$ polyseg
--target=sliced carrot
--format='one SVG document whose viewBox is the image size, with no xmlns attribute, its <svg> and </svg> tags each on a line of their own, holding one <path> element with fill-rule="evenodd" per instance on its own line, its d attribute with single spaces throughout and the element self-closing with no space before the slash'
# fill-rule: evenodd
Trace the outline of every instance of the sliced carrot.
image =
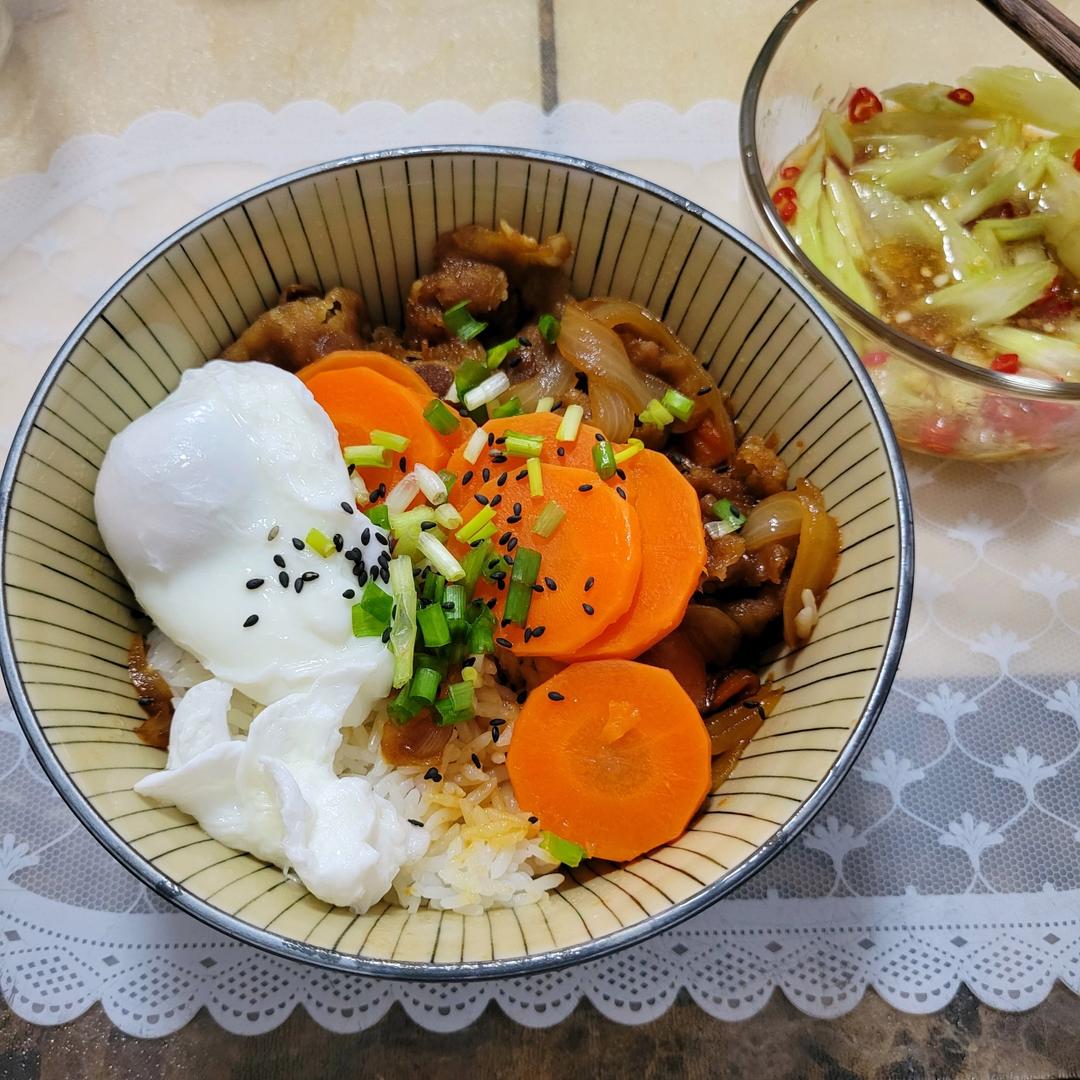
<svg viewBox="0 0 1080 1080">
<path fill-rule="evenodd" d="M 563 417 L 550 413 L 532 413 L 513 417 L 491 419 L 484 424 L 484 428 L 496 440 L 504 437 L 508 431 L 541 436 L 544 440 L 540 461 L 544 464 L 567 465 L 584 469 L 593 469 L 592 448 L 599 430 L 586 424 L 581 424 L 575 441 L 558 442 L 555 437 Z M 464 445 L 452 455 L 446 467 L 459 478 L 451 492 L 450 501 L 459 509 L 483 483 L 483 468 L 489 468 L 493 475 L 507 466 L 497 460 L 502 455 L 502 444 L 493 442 L 482 450 L 481 455 L 475 463 L 470 463 L 464 458 Z M 497 459 L 494 463 L 490 460 L 493 453 Z M 471 473 L 468 483 L 462 482 Z M 557 453 L 561 447 L 563 454 Z"/>
<path fill-rule="evenodd" d="M 527 623 L 533 631 L 526 642 L 523 627 L 512 625 L 496 628 L 495 639 L 509 642 L 515 656 L 572 655 L 628 610 L 641 573 L 642 553 L 635 510 L 599 481 L 595 473 L 573 467 L 541 466 L 544 495 L 533 499 L 521 457 L 501 465 L 462 510 L 466 523 L 486 505 L 495 511 L 495 555 L 513 559 L 516 547 L 536 549 L 541 555 L 538 582 L 542 590 L 533 592 Z M 544 505 L 553 499 L 567 514 L 550 538 L 533 533 L 532 524 Z M 495 615 L 501 618 L 509 586 L 481 579 L 475 593 L 485 599 L 496 598 Z M 462 558 L 468 547 L 455 539 L 451 547 Z M 512 567 L 503 565 L 508 583 Z M 499 477 L 507 476 L 501 487 Z"/>
<path fill-rule="evenodd" d="M 367 467 L 358 470 L 369 490 L 374 490 L 383 483 L 389 492 L 419 461 L 436 471 L 444 466 L 452 450 L 447 437 L 441 436 L 422 415 L 428 400 L 370 368 L 354 366 L 326 371 L 311 378 L 307 385 L 315 399 L 326 411 L 337 430 L 341 447 L 370 444 L 372 430 L 381 430 L 408 437 L 411 441 L 403 453 L 387 452 L 388 468 Z"/>
<path fill-rule="evenodd" d="M 646 449 L 624 463 L 627 479 L 623 487 L 638 514 L 643 558 L 641 578 L 631 606 L 620 619 L 569 659 L 635 658 L 679 626 L 705 564 L 706 552 L 697 495 L 692 487 L 664 455 Z"/>
<path fill-rule="evenodd" d="M 421 395 L 430 396 L 432 392 L 421 376 L 403 362 L 384 353 L 371 350 L 338 350 L 307 365 L 297 371 L 297 376 L 306 383 L 323 372 L 364 366 Z"/>
<path fill-rule="evenodd" d="M 531 692 L 516 720 L 506 762 L 518 805 L 539 818 L 539 826 L 584 847 L 589 856 L 625 862 L 681 836 L 710 790 L 711 760 L 709 736 L 693 703 L 668 670 L 630 661 L 610 660 L 573 663 Z"/>
</svg>

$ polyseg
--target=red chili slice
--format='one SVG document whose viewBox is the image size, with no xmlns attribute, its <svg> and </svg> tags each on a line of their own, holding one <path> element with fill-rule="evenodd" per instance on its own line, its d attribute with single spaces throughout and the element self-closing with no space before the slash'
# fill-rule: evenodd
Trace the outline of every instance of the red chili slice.
<svg viewBox="0 0 1080 1080">
<path fill-rule="evenodd" d="M 948 99 L 962 106 L 969 106 L 973 104 L 975 97 L 973 93 L 968 89 L 961 87 L 957 87 L 947 94 Z"/>
<path fill-rule="evenodd" d="M 1076 171 L 1080 172 L 1080 147 L 1074 153 L 1072 157 L 1072 162 L 1073 166 Z"/>
<path fill-rule="evenodd" d="M 797 195 L 795 189 L 789 186 L 778 188 L 773 194 L 772 199 L 779 215 L 784 222 L 789 222 L 795 217 L 797 210 Z"/>
<path fill-rule="evenodd" d="M 780 170 L 780 178 L 786 180 L 795 180 L 801 173 L 801 168 L 794 165 L 789 165 Z"/>
<path fill-rule="evenodd" d="M 928 419 L 921 430 L 919 437 L 919 444 L 929 452 L 941 455 L 949 455 L 953 453 L 962 433 L 962 425 L 957 419 L 943 416 L 939 416 Z"/>
<path fill-rule="evenodd" d="M 880 366 L 886 363 L 889 358 L 889 353 L 882 351 L 871 351 L 862 355 L 861 359 L 864 366 L 868 368 Z"/>
<path fill-rule="evenodd" d="M 1046 320 L 1051 320 L 1071 314 L 1074 305 L 1070 296 L 1063 294 L 1064 282 L 1061 276 L 1057 276 L 1051 282 L 1042 296 L 1022 311 L 1021 315 L 1025 317 Z"/>
<path fill-rule="evenodd" d="M 1004 373 L 1014 374 L 1019 371 L 1020 363 L 1018 354 L 1012 353 L 999 354 L 992 362 L 991 365 L 992 370 Z"/>
<path fill-rule="evenodd" d="M 849 102 L 848 114 L 851 123 L 861 123 L 867 121 L 873 116 L 883 111 L 883 106 L 880 100 L 872 90 L 865 86 L 859 88 L 854 91 Z"/>
</svg>

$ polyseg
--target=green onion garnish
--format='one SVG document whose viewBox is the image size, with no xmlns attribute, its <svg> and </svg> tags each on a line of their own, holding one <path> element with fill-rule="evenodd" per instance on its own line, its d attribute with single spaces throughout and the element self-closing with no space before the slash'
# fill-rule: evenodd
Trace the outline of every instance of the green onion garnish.
<svg viewBox="0 0 1080 1080">
<path fill-rule="evenodd" d="M 455 583 L 447 586 L 441 603 L 451 635 L 456 638 L 463 636 L 468 628 L 468 622 L 466 616 L 466 608 L 468 601 L 468 594 L 464 585 Z"/>
<path fill-rule="evenodd" d="M 538 321 L 538 328 L 541 334 L 548 343 L 554 343 L 559 335 L 560 329 L 560 322 L 557 317 L 550 313 L 541 315 Z"/>
<path fill-rule="evenodd" d="M 675 416 L 666 409 L 660 401 L 654 398 L 650 400 L 639 415 L 639 419 L 642 424 L 648 424 L 662 428 L 673 422 Z"/>
<path fill-rule="evenodd" d="M 533 522 L 532 531 L 539 536 L 546 538 L 550 537 L 564 520 L 566 512 L 558 503 L 552 500 L 546 503 Z"/>
<path fill-rule="evenodd" d="M 441 528 L 445 529 L 452 532 L 460 528 L 463 522 L 460 512 L 448 502 L 436 508 L 435 513 L 435 520 Z"/>
<path fill-rule="evenodd" d="M 536 581 L 541 561 L 540 553 L 534 549 L 520 548 L 516 549 L 509 590 L 504 611 L 504 618 L 521 626 L 525 624 L 534 594 L 532 586 Z"/>
<path fill-rule="evenodd" d="M 508 430 L 505 434 L 504 452 L 509 455 L 533 458 L 539 457 L 542 452 L 544 440 L 543 436 L 526 434 Z"/>
<path fill-rule="evenodd" d="M 305 540 L 306 545 L 310 547 L 325 559 L 336 551 L 336 547 L 332 539 L 316 528 L 312 528 L 307 534 Z"/>
<path fill-rule="evenodd" d="M 429 506 L 422 506 L 399 514 L 389 513 L 389 526 L 396 540 L 395 552 L 400 555 L 413 555 L 416 551 L 419 538 L 424 524 L 435 520 L 435 513 Z"/>
<path fill-rule="evenodd" d="M 489 370 L 493 370 L 499 367 L 509 354 L 513 351 L 521 347 L 518 338 L 514 337 L 487 350 L 485 363 Z"/>
<path fill-rule="evenodd" d="M 542 833 L 541 846 L 556 861 L 572 868 L 578 866 L 586 855 L 585 848 L 571 841 L 566 840 L 551 832 L 546 831 Z"/>
<path fill-rule="evenodd" d="M 445 488 L 448 495 L 457 479 L 456 474 L 450 470 L 442 469 L 436 473 L 443 482 Z"/>
<path fill-rule="evenodd" d="M 530 457 L 527 462 L 528 477 L 530 493 L 533 498 L 542 496 L 544 492 L 542 475 L 540 461 L 538 457 Z"/>
<path fill-rule="evenodd" d="M 441 603 L 443 598 L 446 585 L 445 579 L 440 574 L 433 572 L 427 572 L 424 578 L 422 596 L 425 601 Z"/>
<path fill-rule="evenodd" d="M 595 469 L 601 479 L 606 480 L 615 475 L 617 466 L 614 448 L 607 439 L 594 443 L 592 450 L 592 457 Z"/>
<path fill-rule="evenodd" d="M 352 606 L 352 629 L 354 637 L 379 637 L 385 632 L 387 621 L 379 618 L 363 610 L 362 605 L 358 603 Z"/>
<path fill-rule="evenodd" d="M 432 532 L 427 531 L 420 534 L 417 544 L 419 550 L 435 570 L 442 574 L 449 582 L 460 581 L 464 576 L 464 570 L 457 560 L 439 539 L 434 536 Z"/>
<path fill-rule="evenodd" d="M 510 381 L 505 372 L 496 371 L 463 395 L 462 400 L 465 406 L 470 412 L 474 412 L 498 398 L 510 388 Z"/>
<path fill-rule="evenodd" d="M 556 434 L 557 441 L 564 442 L 575 442 L 577 437 L 584 413 L 582 406 L 575 404 L 571 404 L 566 409 Z"/>
<path fill-rule="evenodd" d="M 379 621 L 383 628 L 390 622 L 393 606 L 393 598 L 373 581 L 369 580 L 365 585 L 359 603 L 353 607 L 359 607 L 362 611 Z"/>
<path fill-rule="evenodd" d="M 343 451 L 343 457 L 347 464 L 360 468 L 368 467 L 381 468 L 387 468 L 389 464 L 387 457 L 387 449 L 381 446 L 373 445 L 354 445 L 345 447 Z"/>
<path fill-rule="evenodd" d="M 383 505 L 378 505 L 367 509 L 366 515 L 371 524 L 381 529 L 390 530 L 390 517 L 388 509 Z"/>
<path fill-rule="evenodd" d="M 455 373 L 454 384 L 460 400 L 466 393 L 484 381 L 490 373 L 486 365 L 472 358 L 466 358 L 458 367 Z"/>
<path fill-rule="evenodd" d="M 490 618 L 478 617 L 469 628 L 467 640 L 467 648 L 470 654 L 482 654 L 494 652 L 495 646 L 494 639 L 493 622 Z"/>
<path fill-rule="evenodd" d="M 474 535 L 471 542 L 481 541 L 489 538 L 497 532 L 498 528 L 494 522 L 488 522 Z"/>
<path fill-rule="evenodd" d="M 495 516 L 495 509 L 488 505 L 482 507 L 472 518 L 461 527 L 455 535 L 457 540 L 464 543 L 469 543 L 476 538 L 475 534 L 482 528 L 493 520 Z"/>
<path fill-rule="evenodd" d="M 460 425 L 460 418 L 447 407 L 445 403 L 439 399 L 435 398 L 424 408 L 423 415 L 426 420 L 439 434 L 446 435 L 453 433 Z"/>
<path fill-rule="evenodd" d="M 370 432 L 371 443 L 399 453 L 403 451 L 409 446 L 411 440 L 407 437 L 391 432 L 376 429 Z"/>
<path fill-rule="evenodd" d="M 485 330 L 488 324 L 475 319 L 470 312 L 467 300 L 463 300 L 445 311 L 443 315 L 443 321 L 446 328 L 464 342 L 470 341 Z"/>
<path fill-rule="evenodd" d="M 423 699 L 419 699 L 412 695 L 410 686 L 410 692 L 403 690 L 387 705 L 387 712 L 393 722 L 399 726 L 403 726 L 416 717 L 422 710 L 426 704 Z"/>
<path fill-rule="evenodd" d="M 450 643 L 451 635 L 445 613 L 442 608 L 441 604 L 431 604 L 420 609 L 417 614 L 417 623 L 422 634 L 425 646 L 429 648 L 440 648 Z"/>
<path fill-rule="evenodd" d="M 463 561 L 463 566 L 465 573 L 463 584 L 467 592 L 471 596 L 480 577 L 484 566 L 491 556 L 492 546 L 486 538 L 483 543 L 474 548 L 470 548 Z"/>
<path fill-rule="evenodd" d="M 661 401 L 662 406 L 675 417 L 684 422 L 690 419 L 695 405 L 694 401 L 673 388 L 666 391 Z"/>
<path fill-rule="evenodd" d="M 408 683 L 412 676 L 416 629 L 416 597 L 412 563 L 408 556 L 397 556 L 390 561 L 390 582 L 394 604 L 389 645 L 394 658 L 393 686 L 400 688 Z"/>
<path fill-rule="evenodd" d="M 412 700 L 425 702 L 429 704 L 434 702 L 441 680 L 439 672 L 425 666 L 416 668 L 409 690 L 409 696 Z"/>
<path fill-rule="evenodd" d="M 544 396 L 539 399 L 534 410 L 538 413 L 549 412 L 553 410 L 555 402 L 554 398 L 550 396 Z"/>
<path fill-rule="evenodd" d="M 615 454 L 615 461 L 617 465 L 621 465 L 635 456 L 644 449 L 644 443 L 639 439 L 631 436 L 626 447 Z"/>
<path fill-rule="evenodd" d="M 519 398 L 515 396 L 508 401 L 490 409 L 490 415 L 494 418 L 505 418 L 520 415 L 523 411 Z"/>
<path fill-rule="evenodd" d="M 439 715 L 438 724 L 443 725 L 455 724 L 470 719 L 474 716 L 474 693 L 472 685 L 464 681 L 448 684 L 446 697 L 438 700 L 435 704 Z"/>
<path fill-rule="evenodd" d="M 747 517 L 733 507 L 729 499 L 724 498 L 715 501 L 712 508 L 713 513 L 723 527 L 720 535 L 737 532 L 745 523 Z"/>
</svg>

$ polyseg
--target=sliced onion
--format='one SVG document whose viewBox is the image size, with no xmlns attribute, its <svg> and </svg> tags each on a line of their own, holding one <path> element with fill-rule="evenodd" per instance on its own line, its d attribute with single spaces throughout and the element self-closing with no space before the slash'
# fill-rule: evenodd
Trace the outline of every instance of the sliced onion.
<svg viewBox="0 0 1080 1080">
<path fill-rule="evenodd" d="M 753 737 L 767 716 L 771 714 L 783 693 L 782 689 L 765 688 L 754 693 L 753 704 L 744 700 L 706 718 L 706 726 L 710 737 L 713 755 L 718 755 L 729 751 L 740 745 L 744 747 Z"/>
<path fill-rule="evenodd" d="M 575 382 L 575 371 L 557 351 L 551 351 L 542 363 L 539 371 L 529 378 L 516 382 L 511 372 L 512 394 L 518 398 L 524 412 L 534 411 L 541 398 L 549 397 L 558 403 Z"/>
<path fill-rule="evenodd" d="M 803 508 L 803 518 L 799 536 L 798 548 L 784 597 L 783 617 L 785 641 L 789 647 L 796 647 L 801 641 L 797 631 L 796 619 L 803 606 L 802 599 L 803 591 L 809 589 L 819 605 L 836 571 L 840 545 L 839 530 L 833 518 L 827 513 L 821 492 L 807 480 L 800 478 L 796 483 L 796 491 Z"/>
<path fill-rule="evenodd" d="M 749 553 L 756 552 L 770 543 L 797 538 L 801 531 L 803 519 L 803 502 L 795 491 L 783 491 L 764 499 L 752 508 L 740 533 Z"/>
<path fill-rule="evenodd" d="M 384 504 L 390 513 L 395 515 L 403 513 L 409 507 L 420 491 L 420 482 L 414 471 L 401 479 L 386 498 Z"/>
</svg>

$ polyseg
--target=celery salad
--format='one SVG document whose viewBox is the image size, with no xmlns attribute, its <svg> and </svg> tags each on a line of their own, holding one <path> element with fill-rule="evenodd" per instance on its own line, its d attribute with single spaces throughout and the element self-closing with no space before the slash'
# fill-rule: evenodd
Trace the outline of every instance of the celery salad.
<svg viewBox="0 0 1080 1080">
<path fill-rule="evenodd" d="M 976 68 L 957 85 L 905 84 L 877 92 L 861 86 L 847 99 L 845 113 L 825 112 L 810 139 L 785 160 L 770 188 L 777 213 L 805 254 L 835 285 L 873 315 L 917 339 L 960 360 L 1000 372 L 1051 380 L 1080 381 L 1080 93 L 1064 78 L 1020 68 Z M 870 346 L 863 357 L 904 441 L 944 454 L 1006 438 L 1035 445 L 1052 439 L 1055 424 L 1077 423 L 1077 410 L 1067 405 L 1003 398 L 956 380 L 939 380 Z"/>
</svg>

